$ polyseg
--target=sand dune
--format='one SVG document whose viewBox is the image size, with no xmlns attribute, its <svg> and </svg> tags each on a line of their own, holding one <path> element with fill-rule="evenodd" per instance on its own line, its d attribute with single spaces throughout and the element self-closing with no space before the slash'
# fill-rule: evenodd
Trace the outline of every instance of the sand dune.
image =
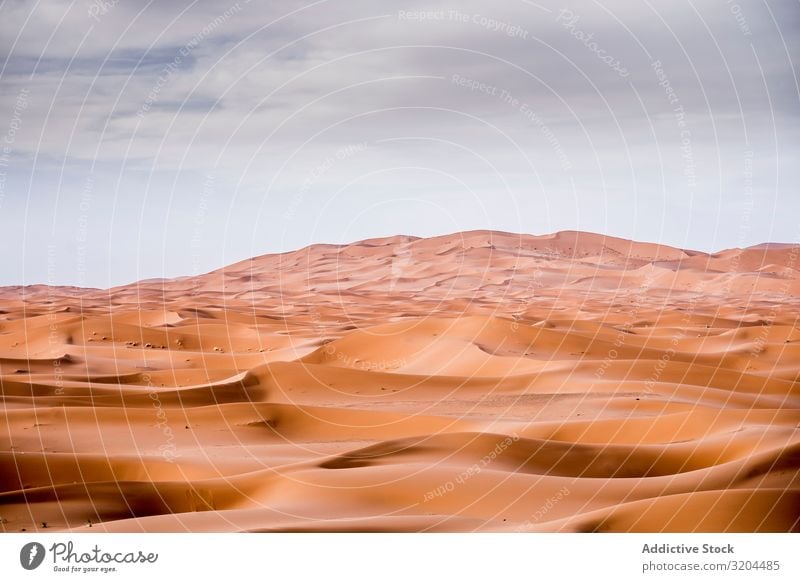
<svg viewBox="0 0 800 582">
<path fill-rule="evenodd" d="M 400 236 L 339 246 L 317 245 L 295 252 L 257 257 L 199 277 L 147 281 L 107 290 L 37 286 L 0 288 L 0 382 L 3 403 L 0 441 L 0 529 L 5 530 L 180 531 L 800 531 L 800 246 L 770 244 L 709 254 L 573 231 L 538 237 L 481 231 L 424 239 Z"/>
</svg>

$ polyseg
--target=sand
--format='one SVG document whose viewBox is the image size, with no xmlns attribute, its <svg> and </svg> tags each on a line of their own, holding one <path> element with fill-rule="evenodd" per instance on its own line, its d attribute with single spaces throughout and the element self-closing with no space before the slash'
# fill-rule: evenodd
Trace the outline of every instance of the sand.
<svg viewBox="0 0 800 582">
<path fill-rule="evenodd" d="M 296 252 L 258 257 L 202 276 L 147 281 L 108 290 L 37 286 L 0 288 L 0 528 L 4 531 L 406 531 L 723 532 L 800 531 L 800 247 L 774 244 L 709 254 L 576 232 L 534 236 L 482 231 L 425 239 L 398 236 L 341 246 L 317 245 Z"/>
</svg>

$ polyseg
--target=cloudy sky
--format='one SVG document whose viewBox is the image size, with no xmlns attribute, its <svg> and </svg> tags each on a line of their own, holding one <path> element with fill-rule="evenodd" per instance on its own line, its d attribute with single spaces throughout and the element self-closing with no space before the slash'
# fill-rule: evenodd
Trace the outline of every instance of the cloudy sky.
<svg viewBox="0 0 800 582">
<path fill-rule="evenodd" d="M 800 43 L 800 4 L 793 0 L 672 0 L 391 2 L 387 1 L 270 1 L 0 0 L 0 243 L 4 249 L 0 284 L 47 283 L 105 287 L 144 278 L 196 274 L 254 255 L 298 248 L 314 242 L 345 242 L 400 233 L 423 236 L 483 228 L 538 234 L 577 229 L 709 251 L 773 241 L 800 241 L 800 109 L 796 60 Z"/>
</svg>

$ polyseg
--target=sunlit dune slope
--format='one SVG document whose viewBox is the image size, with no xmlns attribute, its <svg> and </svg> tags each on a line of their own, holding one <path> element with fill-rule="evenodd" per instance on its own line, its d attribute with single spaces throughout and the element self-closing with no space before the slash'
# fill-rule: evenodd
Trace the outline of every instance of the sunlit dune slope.
<svg viewBox="0 0 800 582">
<path fill-rule="evenodd" d="M 577 232 L 538 236 L 479 231 L 425 239 L 400 236 L 339 246 L 317 245 L 295 252 L 257 257 L 202 276 L 150 281 L 104 290 L 37 286 L 0 288 L 0 529 L 5 530 L 180 531 L 800 531 L 800 246 L 770 244 L 709 254 Z"/>
</svg>

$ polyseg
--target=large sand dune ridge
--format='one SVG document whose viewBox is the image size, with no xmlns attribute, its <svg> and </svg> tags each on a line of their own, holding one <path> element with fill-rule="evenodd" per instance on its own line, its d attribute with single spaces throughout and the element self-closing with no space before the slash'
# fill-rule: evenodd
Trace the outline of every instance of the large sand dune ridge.
<svg viewBox="0 0 800 582">
<path fill-rule="evenodd" d="M 157 531 L 800 531 L 800 246 L 770 244 L 709 254 L 579 232 L 537 236 L 478 231 L 425 239 L 401 236 L 342 245 L 315 245 L 295 252 L 258 257 L 201 276 L 147 281 L 106 290 L 37 286 L 0 288 L 0 530 Z"/>
</svg>

